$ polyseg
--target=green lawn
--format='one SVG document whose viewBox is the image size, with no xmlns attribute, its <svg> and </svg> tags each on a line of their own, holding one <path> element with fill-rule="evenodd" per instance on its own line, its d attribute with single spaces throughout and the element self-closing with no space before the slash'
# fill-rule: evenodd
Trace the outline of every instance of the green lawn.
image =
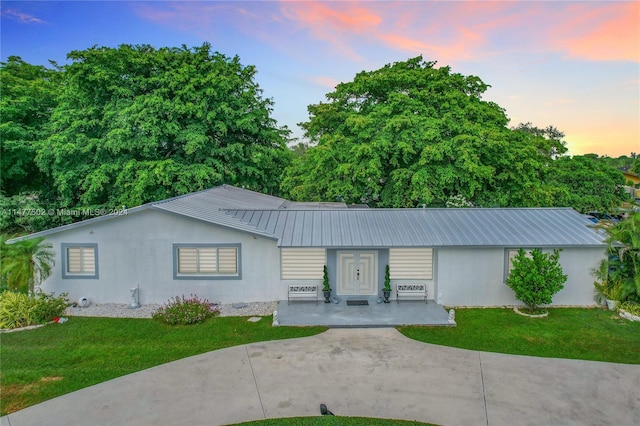
<svg viewBox="0 0 640 426">
<path fill-rule="evenodd" d="M 246 317 L 215 317 L 200 325 L 170 326 L 149 319 L 130 319 L 72 317 L 64 324 L 52 324 L 33 330 L 0 334 L 0 357 L 1 365 L 0 388 L 0 410 L 3 415 L 76 390 L 120 376 L 186 357 L 222 348 L 254 342 L 308 336 L 324 331 L 323 327 L 271 327 L 272 317 L 265 317 L 256 323 L 248 322 Z"/>
<path fill-rule="evenodd" d="M 419 341 L 448 346 L 475 350 L 535 356 L 590 360 L 634 364 L 640 364 L 640 322 L 633 322 L 620 318 L 617 313 L 600 309 L 559 308 L 549 309 L 549 316 L 545 318 L 529 318 L 515 314 L 512 309 L 456 309 L 457 328 L 411 326 L 398 328 L 406 336 Z"/>
</svg>

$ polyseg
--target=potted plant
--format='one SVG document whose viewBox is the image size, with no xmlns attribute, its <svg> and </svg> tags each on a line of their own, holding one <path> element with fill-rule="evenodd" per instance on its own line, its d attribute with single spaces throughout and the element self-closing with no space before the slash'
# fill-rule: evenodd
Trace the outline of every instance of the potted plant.
<svg viewBox="0 0 640 426">
<path fill-rule="evenodd" d="M 624 296 L 624 288 L 620 282 L 614 282 L 608 286 L 603 289 L 603 294 L 605 297 L 607 308 L 610 310 L 615 310 Z"/>
<path fill-rule="evenodd" d="M 323 294 L 325 298 L 324 304 L 325 303 L 330 303 L 331 291 L 328 274 L 327 266 L 325 264 L 323 267 Z"/>
<path fill-rule="evenodd" d="M 391 294 L 390 273 L 390 269 L 389 265 L 386 265 L 385 276 L 384 286 L 383 289 L 384 303 L 390 303 L 389 298 Z"/>
<path fill-rule="evenodd" d="M 609 260 L 603 260 L 598 268 L 592 271 L 593 275 L 600 280 L 593 283 L 598 295 L 599 302 L 605 304 L 609 310 L 615 310 L 617 305 L 624 299 L 625 293 L 622 282 L 611 275 L 609 271 Z"/>
</svg>

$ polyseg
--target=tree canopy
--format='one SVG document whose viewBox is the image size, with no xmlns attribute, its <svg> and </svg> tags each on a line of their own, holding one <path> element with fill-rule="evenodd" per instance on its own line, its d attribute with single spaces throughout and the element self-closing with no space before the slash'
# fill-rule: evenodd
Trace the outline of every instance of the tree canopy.
<svg viewBox="0 0 640 426">
<path fill-rule="evenodd" d="M 483 100 L 482 96 L 489 86 L 478 77 L 453 73 L 449 67 L 436 68 L 436 63 L 424 61 L 421 56 L 406 61 L 389 64 L 378 70 L 358 72 L 353 81 L 337 85 L 334 91 L 326 95 L 327 101 L 308 106 L 310 120 L 300 124 L 312 146 L 298 155 L 286 171 L 282 187 L 291 199 L 364 203 L 377 207 L 449 206 L 521 207 L 572 206 L 578 209 L 610 209 L 624 197 L 617 187 L 621 174 L 605 164 L 595 164 L 588 159 L 563 157 L 567 150 L 563 132 L 554 127 L 538 128 L 529 122 L 508 128 L 509 119 L 500 105 Z M 579 177 L 569 173 L 573 164 L 579 169 Z"/>
<path fill-rule="evenodd" d="M 264 98 L 254 78 L 256 71 L 253 66 L 243 66 L 237 56 L 232 58 L 210 50 L 208 43 L 196 48 L 156 48 L 146 45 L 136 46 L 122 45 L 117 48 L 98 47 L 72 52 L 67 56 L 74 62 L 64 68 L 64 84 L 60 89 L 58 103 L 48 124 L 48 135 L 36 157 L 37 164 L 53 181 L 63 206 L 131 206 L 228 183 L 267 193 L 277 191 L 281 171 L 289 160 L 290 152 L 286 147 L 288 129 L 279 127 L 271 117 L 272 101 Z"/>
<path fill-rule="evenodd" d="M 567 151 L 561 141 L 528 131 L 508 129 L 508 117 L 499 105 L 481 99 L 489 86 L 477 77 L 452 73 L 449 67 L 435 68 L 435 62 L 425 62 L 420 56 L 404 62 L 389 64 L 378 70 L 358 73 L 352 82 L 339 84 L 327 97 L 328 102 L 309 106 L 310 121 L 300 124 L 308 138 L 316 145 L 297 158 L 287 171 L 282 187 L 292 198 L 313 200 L 328 199 L 390 207 L 411 207 L 423 204 L 444 206 L 451 197 L 461 196 L 477 204 L 492 205 L 536 205 L 543 199 L 552 199 L 550 191 L 541 190 L 536 185 L 551 157 Z"/>
<path fill-rule="evenodd" d="M 0 127 L 0 187 L 6 196 L 12 196 L 26 191 L 40 190 L 45 178 L 34 162 L 38 141 L 44 137 L 44 126 L 48 121 L 55 105 L 56 90 L 60 76 L 58 70 L 29 64 L 16 56 L 11 56 L 0 66 L 0 114 L 1 118 Z"/>
<path fill-rule="evenodd" d="M 609 166 L 604 162 L 598 160 L 598 155 L 586 155 L 584 156 L 561 157 L 551 163 L 547 181 L 553 186 L 562 189 L 556 192 L 557 197 L 553 204 L 557 206 L 570 206 L 581 212 L 595 211 L 602 212 L 612 212 L 625 197 L 622 186 L 625 183 L 623 173 Z"/>
</svg>

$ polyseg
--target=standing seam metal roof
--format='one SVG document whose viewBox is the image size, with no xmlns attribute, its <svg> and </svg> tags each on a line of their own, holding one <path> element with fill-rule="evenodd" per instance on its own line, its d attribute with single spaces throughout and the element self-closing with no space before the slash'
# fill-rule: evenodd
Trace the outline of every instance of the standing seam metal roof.
<svg viewBox="0 0 640 426">
<path fill-rule="evenodd" d="M 276 237 L 281 247 L 382 247 L 491 246 L 522 247 L 603 246 L 604 237 L 588 226 L 592 222 L 570 208 L 550 208 L 506 209 L 496 208 L 492 209 L 406 209 L 292 210 L 262 210 L 249 212 L 242 210 L 228 210 L 227 214 Z M 283 226 L 270 226 L 273 222 L 285 224 Z"/>
<path fill-rule="evenodd" d="M 329 209 L 310 208 L 316 204 L 302 204 L 300 209 L 288 208 L 297 205 L 283 199 L 227 185 L 223 185 L 202 191 L 140 206 L 129 210 L 131 214 L 146 209 L 155 209 L 277 240 L 280 247 L 327 247 L 331 248 L 350 247 L 442 247 L 451 246 L 556 247 L 579 246 L 603 246 L 605 237 L 588 226 L 593 224 L 584 216 L 569 208 L 480 209 L 377 209 L 337 208 L 333 203 Z M 48 235 L 114 218 L 108 215 L 14 239 L 18 240 Z"/>
</svg>

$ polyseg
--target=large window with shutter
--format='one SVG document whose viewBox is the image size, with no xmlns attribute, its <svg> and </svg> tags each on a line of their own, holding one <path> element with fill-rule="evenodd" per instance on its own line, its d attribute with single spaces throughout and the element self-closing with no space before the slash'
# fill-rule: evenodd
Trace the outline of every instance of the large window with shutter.
<svg viewBox="0 0 640 426">
<path fill-rule="evenodd" d="M 300 280 L 305 279 L 311 280 L 316 279 L 323 279 L 323 268 L 326 263 L 326 250 L 323 248 L 281 248 L 281 278 L 285 280 L 296 279 Z"/>
<path fill-rule="evenodd" d="M 240 259 L 240 244 L 174 244 L 173 248 L 174 262 L 174 278 L 179 279 L 239 279 L 241 276 Z"/>
<path fill-rule="evenodd" d="M 99 277 L 98 270 L 98 249 L 97 244 L 92 243 L 82 244 L 63 243 L 61 246 L 62 260 L 63 267 L 62 272 L 63 278 L 85 278 L 96 279 Z"/>
<path fill-rule="evenodd" d="M 390 279 L 397 279 L 433 280 L 433 248 L 391 248 L 389 253 Z"/>
</svg>

